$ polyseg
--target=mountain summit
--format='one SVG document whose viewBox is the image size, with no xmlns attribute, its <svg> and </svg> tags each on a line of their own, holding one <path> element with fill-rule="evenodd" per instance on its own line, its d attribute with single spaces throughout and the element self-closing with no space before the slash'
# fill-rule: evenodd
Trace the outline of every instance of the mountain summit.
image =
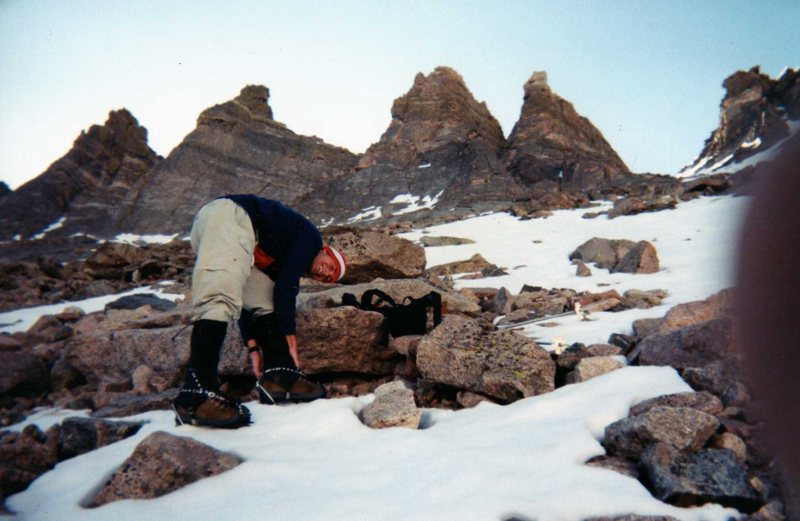
<svg viewBox="0 0 800 521">
<path fill-rule="evenodd" d="M 417 74 L 410 89 L 394 101 L 391 111 L 392 121 L 378 142 L 372 145 L 359 160 L 357 173 L 344 179 L 336 192 L 332 190 L 324 208 L 334 216 L 350 216 L 349 222 L 406 215 L 419 209 L 446 208 L 446 212 L 497 208 L 498 204 L 507 207 L 509 200 L 522 193 L 521 187 L 511 179 L 500 159 L 505 140 L 500 126 L 485 104 L 476 100 L 459 74 L 449 67 L 437 67 L 430 75 Z"/>
<path fill-rule="evenodd" d="M 111 111 L 105 125 L 94 125 L 79 135 L 70 151 L 51 165 L 44 173 L 3 197 L 3 211 L 0 217 L 0 239 L 6 240 L 15 236 L 29 237 L 59 223 L 60 233 L 75 232 L 106 234 L 114 232 L 114 224 L 129 199 L 144 178 L 162 159 L 147 145 L 147 131 L 127 109 Z"/>
<path fill-rule="evenodd" d="M 726 93 L 720 107 L 719 125 L 711 134 L 695 162 L 681 172 L 685 177 L 697 173 L 711 173 L 735 169 L 745 160 L 780 144 L 800 128 L 800 70 L 786 69 L 777 81 L 762 73 L 758 66 L 746 71 L 739 71 L 726 78 L 723 83 Z"/>
<path fill-rule="evenodd" d="M 360 156 L 311 136 L 298 135 L 274 118 L 267 86 L 247 85 L 235 98 L 202 111 L 195 128 L 164 160 L 156 155 L 146 144 L 146 132 L 127 111 L 114 111 L 104 127 L 95 127 L 77 140 L 74 148 L 40 177 L 2 198 L 8 211 L 0 221 L 0 238 L 29 237 L 58 221 L 67 230 L 109 238 L 121 233 L 186 233 L 197 210 L 208 201 L 225 193 L 253 193 L 285 202 L 321 224 L 355 224 L 377 220 L 415 222 L 451 219 L 486 211 L 504 211 L 521 202 L 540 209 L 588 204 L 589 192 L 600 197 L 615 190 L 617 185 L 639 183 L 592 123 L 550 89 L 545 72 L 535 72 L 525 86 L 521 114 L 508 140 L 486 104 L 475 99 L 461 75 L 450 67 L 438 67 L 429 74 L 418 73 L 408 91 L 396 99 L 391 108 L 392 121 L 379 140 Z"/>
<path fill-rule="evenodd" d="M 313 200 L 318 187 L 351 171 L 356 161 L 356 156 L 344 149 L 328 145 L 317 138 L 300 136 L 273 119 L 273 113 L 268 103 L 270 92 L 265 86 L 247 86 L 234 99 L 207 109 L 200 114 L 196 127 L 152 173 L 148 183 L 142 189 L 127 218 L 120 223 L 120 229 L 146 233 L 187 231 L 196 211 L 211 199 L 226 193 L 253 193 L 280 200 L 295 206 L 304 200 Z"/>
<path fill-rule="evenodd" d="M 500 149 L 504 143 L 504 136 L 500 125 L 483 102 L 477 102 L 458 73 L 449 67 L 438 67 L 428 76 L 418 73 L 410 90 L 404 95 L 395 100 L 391 109 L 392 121 L 378 143 L 372 145 L 358 163 L 362 169 L 380 162 L 391 163 L 401 168 L 417 167 L 425 154 L 446 145 L 456 143 L 465 144 L 470 140 L 482 140 L 489 148 Z"/>
<path fill-rule="evenodd" d="M 586 118 L 579 115 L 571 104 L 554 93 L 548 84 L 546 72 L 534 72 L 524 86 L 524 101 L 519 119 L 509 136 L 506 162 L 511 173 L 531 183 L 548 180 L 558 180 L 583 187 L 618 174 L 629 174 L 628 168 L 594 125 Z"/>
</svg>

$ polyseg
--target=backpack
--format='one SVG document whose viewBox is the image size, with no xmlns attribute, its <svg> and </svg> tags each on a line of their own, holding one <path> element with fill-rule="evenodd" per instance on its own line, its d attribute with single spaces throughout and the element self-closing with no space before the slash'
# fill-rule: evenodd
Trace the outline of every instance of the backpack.
<svg viewBox="0 0 800 521">
<path fill-rule="evenodd" d="M 389 334 L 394 337 L 409 335 L 423 335 L 427 332 L 428 318 L 428 308 L 433 308 L 433 327 L 439 326 L 442 319 L 442 306 L 441 295 L 434 291 L 420 298 L 406 296 L 400 304 L 396 303 L 390 296 L 378 289 L 373 289 L 363 292 L 360 303 L 353 294 L 345 294 L 342 298 L 342 305 L 350 305 L 366 311 L 375 311 L 381 313 L 384 317 L 381 344 L 388 347 Z M 378 298 L 377 302 L 373 302 L 374 297 Z"/>
</svg>

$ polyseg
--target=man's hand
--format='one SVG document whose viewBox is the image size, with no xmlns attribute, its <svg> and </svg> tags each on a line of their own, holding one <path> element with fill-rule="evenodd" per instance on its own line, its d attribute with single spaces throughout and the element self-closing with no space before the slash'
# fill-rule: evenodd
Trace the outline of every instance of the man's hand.
<svg viewBox="0 0 800 521">
<path fill-rule="evenodd" d="M 299 369 L 300 365 L 297 350 L 297 340 L 295 335 L 286 335 L 286 340 L 289 348 L 289 352 L 297 368 Z"/>
<path fill-rule="evenodd" d="M 262 357 L 260 349 L 256 349 L 249 352 L 249 356 L 253 372 L 256 378 L 258 378 L 262 375 L 263 365 Z M 254 340 L 248 341 L 248 349 L 257 346 Z"/>
</svg>

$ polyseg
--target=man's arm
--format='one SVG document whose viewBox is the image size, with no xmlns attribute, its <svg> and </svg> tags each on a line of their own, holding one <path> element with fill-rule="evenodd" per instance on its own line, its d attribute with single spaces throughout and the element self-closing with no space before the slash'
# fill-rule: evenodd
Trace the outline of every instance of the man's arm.
<svg viewBox="0 0 800 521">
<path fill-rule="evenodd" d="M 257 379 L 261 376 L 263 368 L 263 364 L 261 352 L 259 347 L 255 339 L 251 339 L 247 341 L 247 346 L 252 369 L 255 376 Z"/>
<path fill-rule="evenodd" d="M 300 365 L 297 350 L 297 342 L 296 335 L 287 335 L 285 336 L 289 349 L 289 353 L 298 369 L 300 368 Z"/>
</svg>

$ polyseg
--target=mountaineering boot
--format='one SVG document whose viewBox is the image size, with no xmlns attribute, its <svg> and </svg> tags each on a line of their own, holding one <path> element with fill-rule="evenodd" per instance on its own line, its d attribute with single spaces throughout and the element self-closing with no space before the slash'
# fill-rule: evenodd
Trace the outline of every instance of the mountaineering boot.
<svg viewBox="0 0 800 521">
<path fill-rule="evenodd" d="M 176 414 L 175 425 L 182 425 L 186 424 L 222 428 L 237 428 L 251 424 L 250 411 L 238 401 L 218 391 L 213 391 L 202 387 L 194 371 L 190 367 L 187 371 L 187 379 L 177 398 L 173 403 L 173 408 Z"/>
<path fill-rule="evenodd" d="M 191 352 L 184 385 L 173 404 L 176 415 L 176 425 L 188 424 L 224 428 L 236 428 L 250 424 L 250 412 L 236 400 L 219 391 L 219 385 L 217 377 L 217 368 L 220 352 L 227 330 L 227 322 L 207 320 L 200 320 L 194 323 L 191 340 Z"/>
<path fill-rule="evenodd" d="M 308 380 L 305 374 L 298 370 L 290 354 L 285 335 L 281 333 L 275 315 L 271 314 L 254 317 L 254 335 L 261 349 L 265 369 L 257 383 L 257 390 L 261 403 L 270 404 L 287 401 L 306 402 L 327 396 L 324 386 Z"/>
<path fill-rule="evenodd" d="M 328 396 L 325 389 L 322 385 L 308 379 L 305 374 L 298 370 L 291 368 L 274 367 L 266 369 L 256 384 L 260 403 L 265 404 L 275 404 L 288 401 L 295 402 L 308 402 Z"/>
</svg>

